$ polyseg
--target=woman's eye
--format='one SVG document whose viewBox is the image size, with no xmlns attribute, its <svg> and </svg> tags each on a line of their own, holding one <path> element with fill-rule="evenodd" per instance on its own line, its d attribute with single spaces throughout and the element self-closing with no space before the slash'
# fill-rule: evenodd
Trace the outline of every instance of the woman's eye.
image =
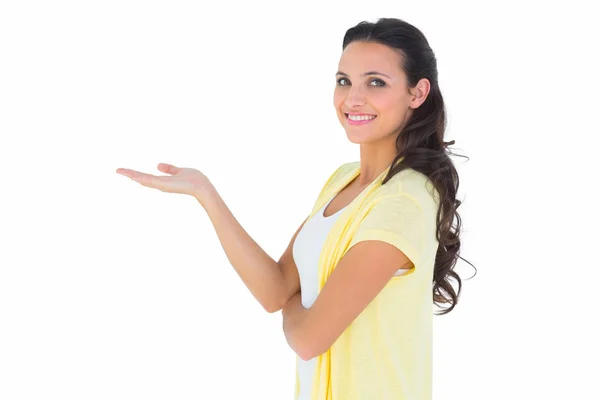
<svg viewBox="0 0 600 400">
<path fill-rule="evenodd" d="M 370 82 L 371 83 L 376 82 L 379 84 L 374 86 L 385 86 L 385 82 L 381 81 L 383 80 L 377 79 L 375 79 Z"/>
<path fill-rule="evenodd" d="M 380 87 L 385 86 L 385 82 L 379 79 L 374 79 L 369 82 L 369 85 L 377 87 Z M 337 80 L 337 84 L 340 86 L 347 86 L 347 85 L 342 83 L 343 81 L 347 81 L 347 79 L 345 78 L 340 78 Z M 370 84 L 374 82 L 378 83 L 376 84 L 378 85 L 372 85 Z"/>
</svg>

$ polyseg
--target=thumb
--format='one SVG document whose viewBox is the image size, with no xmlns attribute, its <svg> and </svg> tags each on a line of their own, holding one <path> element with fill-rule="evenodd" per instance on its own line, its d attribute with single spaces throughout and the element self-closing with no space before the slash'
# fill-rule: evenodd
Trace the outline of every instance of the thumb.
<svg viewBox="0 0 600 400">
<path fill-rule="evenodd" d="M 163 163 L 159 163 L 157 167 L 159 171 L 160 171 L 164 173 L 171 174 L 171 175 L 176 174 L 180 172 L 180 168 L 174 166 L 170 164 Z"/>
</svg>

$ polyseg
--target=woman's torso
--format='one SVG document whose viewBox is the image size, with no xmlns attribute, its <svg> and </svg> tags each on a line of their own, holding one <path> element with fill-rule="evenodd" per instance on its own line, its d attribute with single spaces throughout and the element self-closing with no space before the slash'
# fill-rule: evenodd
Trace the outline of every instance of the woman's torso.
<svg viewBox="0 0 600 400">
<path fill-rule="evenodd" d="M 303 307 L 310 308 L 316 300 L 319 292 L 318 275 L 318 262 L 321 250 L 329 232 L 339 217 L 352 200 L 347 197 L 345 199 L 340 196 L 334 196 L 311 218 L 302 227 L 293 244 L 293 257 L 298 270 L 301 292 L 301 300 Z M 299 400 L 310 400 L 311 389 L 316 358 L 306 361 L 298 358 L 297 368 L 300 385 L 300 391 Z M 327 210 L 328 206 L 336 199 L 342 204 L 347 204 L 336 212 L 332 206 L 332 210 Z M 409 271 L 409 269 L 399 269 L 395 275 L 400 275 Z M 332 215 L 325 216 L 324 213 Z"/>
</svg>

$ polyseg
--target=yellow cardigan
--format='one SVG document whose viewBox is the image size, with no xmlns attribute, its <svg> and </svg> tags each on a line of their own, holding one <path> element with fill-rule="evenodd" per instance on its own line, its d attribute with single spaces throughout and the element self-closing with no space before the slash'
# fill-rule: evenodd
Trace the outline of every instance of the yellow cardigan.
<svg viewBox="0 0 600 400">
<path fill-rule="evenodd" d="M 318 275 L 320 291 L 340 259 L 355 244 L 364 240 L 381 240 L 392 244 L 401 250 L 414 264 L 408 273 L 392 277 L 385 287 L 324 354 L 317 357 L 311 400 L 430 400 L 432 390 L 432 334 L 433 306 L 432 287 L 433 269 L 438 243 L 436 236 L 436 214 L 440 198 L 426 176 L 412 169 L 403 170 L 385 184 L 380 185 L 389 167 L 345 208 L 327 236 L 318 264 Z M 309 219 L 360 173 L 360 161 L 342 164 L 329 178 L 323 187 L 310 214 Z M 299 395 L 299 376 L 296 368 L 295 400 Z"/>
</svg>

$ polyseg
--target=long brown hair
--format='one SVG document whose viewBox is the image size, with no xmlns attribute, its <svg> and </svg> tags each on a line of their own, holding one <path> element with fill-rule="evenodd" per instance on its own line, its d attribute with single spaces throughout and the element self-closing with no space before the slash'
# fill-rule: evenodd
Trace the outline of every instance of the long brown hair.
<svg viewBox="0 0 600 400">
<path fill-rule="evenodd" d="M 459 176 L 449 155 L 456 155 L 447 148 L 455 141 L 445 142 L 446 113 L 443 99 L 438 83 L 438 75 L 436 58 L 423 33 L 418 29 L 405 21 L 394 18 L 381 18 L 375 23 L 363 21 L 346 31 L 343 41 L 343 50 L 354 41 L 380 43 L 398 51 L 402 60 L 401 68 L 406 73 L 408 86 L 412 88 L 424 77 L 430 81 L 430 91 L 424 103 L 415 109 L 410 119 L 402 128 L 396 140 L 398 153 L 382 183 L 384 184 L 394 175 L 407 168 L 411 168 L 426 175 L 438 192 L 440 201 L 437 216 L 436 234 L 439 244 L 436 256 L 433 277 L 433 299 L 435 304 L 443 310 L 438 315 L 448 314 L 456 305 L 462 289 L 461 277 L 453 269 L 459 257 L 475 268 L 471 263 L 459 256 L 461 219 L 457 211 L 462 202 L 456 198 L 459 185 Z M 454 279 L 458 284 L 458 292 L 454 289 L 449 279 Z M 450 304 L 445 309 L 442 304 Z M 457 223 L 453 226 L 455 217 Z"/>
</svg>

